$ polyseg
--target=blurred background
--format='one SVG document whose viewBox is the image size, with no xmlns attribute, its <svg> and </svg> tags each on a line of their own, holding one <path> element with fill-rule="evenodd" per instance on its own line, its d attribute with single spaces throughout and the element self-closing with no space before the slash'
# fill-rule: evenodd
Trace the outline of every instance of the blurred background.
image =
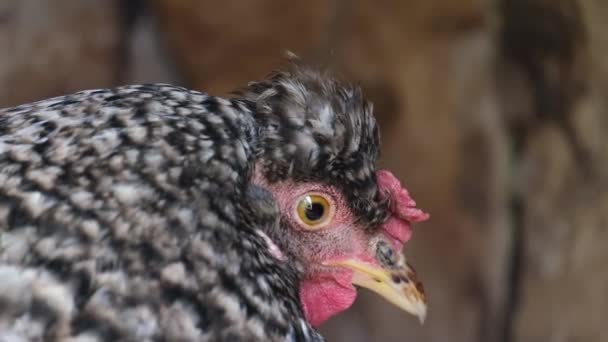
<svg viewBox="0 0 608 342">
<path fill-rule="evenodd" d="M 360 83 L 374 104 L 382 129 L 383 145 L 382 166 L 393 170 L 416 197 L 418 205 L 432 214 L 431 220 L 416 227 L 413 239 L 405 251 L 424 281 L 431 309 L 424 327 L 374 294 L 362 293 L 353 309 L 327 323 L 322 329 L 329 341 L 573 342 L 608 341 L 608 237 L 608 139 L 608 1 L 602 0 L 254 0 L 60 0 L 0 0 L 0 108 L 84 89 L 145 82 L 170 82 L 222 95 L 283 65 L 284 50 L 291 50 L 310 63 L 332 70 L 337 76 Z"/>
</svg>

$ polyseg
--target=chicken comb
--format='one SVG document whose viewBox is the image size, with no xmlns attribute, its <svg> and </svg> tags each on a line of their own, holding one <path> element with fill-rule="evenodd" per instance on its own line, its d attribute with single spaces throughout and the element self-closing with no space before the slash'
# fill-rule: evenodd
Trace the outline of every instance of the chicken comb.
<svg viewBox="0 0 608 342">
<path fill-rule="evenodd" d="M 393 239 L 394 246 L 399 250 L 403 247 L 403 244 L 409 240 L 412 234 L 410 223 L 422 222 L 428 219 L 430 215 L 420 209 L 416 208 L 416 203 L 410 195 L 407 189 L 403 188 L 400 182 L 390 171 L 384 170 L 380 170 L 376 172 L 377 182 L 381 197 L 388 201 L 391 215 L 387 221 L 382 225 L 382 229 Z"/>
</svg>

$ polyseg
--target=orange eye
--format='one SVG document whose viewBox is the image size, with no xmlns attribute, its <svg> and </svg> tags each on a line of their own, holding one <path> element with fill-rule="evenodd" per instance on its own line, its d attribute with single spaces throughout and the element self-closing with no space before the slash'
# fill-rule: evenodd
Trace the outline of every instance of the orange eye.
<svg viewBox="0 0 608 342">
<path fill-rule="evenodd" d="M 317 194 L 310 194 L 302 197 L 297 204 L 297 214 L 303 225 L 307 229 L 313 230 L 318 229 L 324 226 L 324 224 L 328 222 L 330 218 L 332 209 L 328 200 L 328 199 L 321 195 Z"/>
</svg>

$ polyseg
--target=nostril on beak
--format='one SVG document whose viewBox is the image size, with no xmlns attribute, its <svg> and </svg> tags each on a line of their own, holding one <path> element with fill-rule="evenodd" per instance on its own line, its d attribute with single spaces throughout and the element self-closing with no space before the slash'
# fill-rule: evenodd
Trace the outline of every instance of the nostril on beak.
<svg viewBox="0 0 608 342">
<path fill-rule="evenodd" d="M 387 242 L 381 240 L 376 243 L 376 257 L 380 264 L 389 268 L 393 268 L 397 266 L 398 258 L 396 254 L 392 248 Z"/>
</svg>

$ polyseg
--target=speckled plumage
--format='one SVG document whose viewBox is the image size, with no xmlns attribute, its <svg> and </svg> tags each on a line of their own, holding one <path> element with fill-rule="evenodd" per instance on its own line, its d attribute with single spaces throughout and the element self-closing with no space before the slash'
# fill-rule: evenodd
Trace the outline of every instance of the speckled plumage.
<svg viewBox="0 0 608 342">
<path fill-rule="evenodd" d="M 163 341 L 276 340 L 311 341 L 323 339 L 305 320 L 297 293 L 301 264 L 279 260 L 272 251 L 267 235 L 281 242 L 281 226 L 277 206 L 267 191 L 249 182 L 257 165 L 270 181 L 288 178 L 326 182 L 343 190 L 352 201 L 353 212 L 371 227 L 386 217 L 386 204 L 379 200 L 374 173 L 378 146 L 377 130 L 370 108 L 356 88 L 344 87 L 307 68 L 296 67 L 292 71 L 275 73 L 265 81 L 254 83 L 230 100 L 170 85 L 150 84 L 81 92 L 0 111 L 0 341 Z"/>
</svg>

